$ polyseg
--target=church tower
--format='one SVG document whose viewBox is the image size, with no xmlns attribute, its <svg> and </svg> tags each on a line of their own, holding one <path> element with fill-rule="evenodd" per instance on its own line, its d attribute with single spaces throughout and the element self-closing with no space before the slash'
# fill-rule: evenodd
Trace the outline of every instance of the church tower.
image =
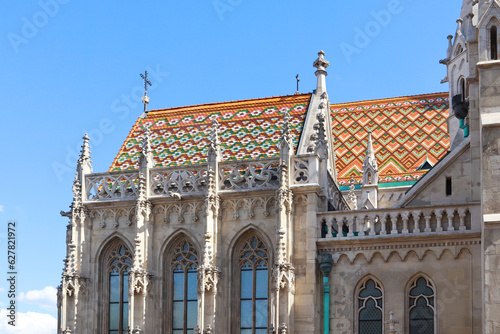
<svg viewBox="0 0 500 334">
<path fill-rule="evenodd" d="M 500 20 L 500 3 L 496 0 L 464 0 L 453 43 L 450 41 L 446 59 L 442 60 L 448 67 L 448 79 L 450 86 L 450 111 L 449 128 L 452 146 L 452 151 L 460 146 L 462 142 L 469 141 L 471 149 L 471 169 L 480 172 L 471 174 L 471 198 L 482 203 L 482 223 L 483 235 L 482 239 L 483 255 L 483 333 L 497 333 L 500 329 L 498 312 L 500 304 L 500 300 L 496 291 L 500 291 L 500 281 L 494 278 L 498 276 L 500 257 L 500 148 L 500 64 L 498 51 Z"/>
</svg>

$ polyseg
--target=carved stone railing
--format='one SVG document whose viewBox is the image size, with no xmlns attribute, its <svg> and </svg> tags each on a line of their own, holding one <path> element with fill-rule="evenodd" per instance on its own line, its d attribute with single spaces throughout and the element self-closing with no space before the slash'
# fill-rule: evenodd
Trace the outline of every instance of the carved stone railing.
<svg viewBox="0 0 500 334">
<path fill-rule="evenodd" d="M 258 160 L 249 160 L 238 162 L 224 162 L 219 165 L 219 187 L 221 191 L 228 190 L 258 189 L 269 188 L 277 188 L 279 185 L 278 169 L 279 163 L 277 159 L 260 159 Z"/>
<path fill-rule="evenodd" d="M 138 196 L 139 173 L 138 171 L 111 172 L 90 174 L 85 176 L 86 188 L 86 201 L 93 201 L 117 199 L 131 199 Z"/>
<path fill-rule="evenodd" d="M 408 235 L 461 232 L 468 231 L 480 231 L 480 204 L 468 204 L 466 205 L 458 205 L 446 206 L 385 209 L 373 210 L 345 211 L 322 213 L 317 214 L 318 223 L 321 227 L 321 238 L 341 238 L 379 237 L 399 235 L 401 236 Z"/>
<path fill-rule="evenodd" d="M 168 196 L 172 193 L 185 194 L 197 194 L 206 192 L 207 188 L 207 168 L 206 164 L 193 166 L 178 167 L 168 168 L 156 168 L 150 170 L 150 196 Z"/>
</svg>

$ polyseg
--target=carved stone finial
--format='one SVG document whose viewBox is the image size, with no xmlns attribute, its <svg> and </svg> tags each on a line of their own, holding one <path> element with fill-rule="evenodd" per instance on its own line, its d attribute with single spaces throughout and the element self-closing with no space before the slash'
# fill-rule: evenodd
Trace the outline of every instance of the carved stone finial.
<svg viewBox="0 0 500 334">
<path fill-rule="evenodd" d="M 390 314 L 390 319 L 384 322 L 389 325 L 389 331 L 388 329 L 389 334 L 395 334 L 396 332 L 395 328 L 395 324 L 397 324 L 400 322 L 394 319 L 394 312 L 391 311 Z"/>
<path fill-rule="evenodd" d="M 350 181 L 349 192 L 348 197 L 350 206 L 352 210 L 357 210 L 357 196 L 355 193 L 355 184 L 354 186 L 355 181 L 354 178 L 351 178 Z"/>
<path fill-rule="evenodd" d="M 81 153 L 78 160 L 77 167 L 77 176 L 81 183 L 83 179 L 83 174 L 87 174 L 92 173 L 92 167 L 91 154 L 89 142 L 90 138 L 89 138 L 88 134 L 85 134 L 83 138 L 84 141 L 82 146 Z"/>
<path fill-rule="evenodd" d="M 319 51 L 321 52 L 318 52 L 318 59 L 312 65 L 318 69 L 315 73 L 317 77 L 317 83 L 316 94 L 321 94 L 325 92 L 326 92 L 326 78 L 325 80 L 327 73 L 326 69 L 330 64 L 331 63 L 324 58 L 325 54 L 323 51 Z"/>
<path fill-rule="evenodd" d="M 372 132 L 368 131 L 367 147 L 366 151 L 366 155 L 364 161 L 364 167 L 367 165 L 371 165 L 376 172 L 378 170 L 378 166 L 373 146 L 372 136 Z"/>
</svg>

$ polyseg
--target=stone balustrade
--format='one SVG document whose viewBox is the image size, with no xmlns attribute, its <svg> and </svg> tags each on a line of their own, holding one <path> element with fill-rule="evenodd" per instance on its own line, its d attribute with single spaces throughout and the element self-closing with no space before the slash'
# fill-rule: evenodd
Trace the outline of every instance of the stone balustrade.
<svg viewBox="0 0 500 334">
<path fill-rule="evenodd" d="M 235 162 L 232 161 L 220 163 L 219 168 L 219 187 L 221 191 L 230 190 L 256 189 L 271 188 L 277 188 L 279 185 L 279 178 L 278 171 L 279 163 L 278 159 L 266 159 L 250 160 L 246 160 Z"/>
<path fill-rule="evenodd" d="M 349 238 L 372 237 L 385 237 L 383 236 L 447 233 L 470 231 L 480 231 L 480 204 L 469 204 L 465 205 L 455 205 L 435 207 L 389 208 L 374 210 L 342 211 L 320 213 L 316 216 L 321 227 L 321 238 Z"/>
<path fill-rule="evenodd" d="M 206 192 L 208 186 L 208 182 L 207 178 L 208 174 L 206 164 L 199 164 L 201 165 L 187 166 L 181 169 L 178 167 L 156 168 L 150 170 L 150 196 L 171 196 L 172 193 L 176 193 L 181 195 L 190 194 L 202 194 Z"/>
<path fill-rule="evenodd" d="M 219 163 L 218 173 L 219 181 L 219 192 L 237 192 L 251 190 L 274 189 L 279 188 L 279 158 L 265 158 L 264 159 L 246 160 L 236 162 L 230 161 Z M 186 195 L 203 196 L 208 188 L 208 164 L 203 164 L 189 166 L 153 168 L 148 169 L 147 196 L 151 198 L 170 197 L 177 197 Z M 85 174 L 85 201 L 89 202 L 113 200 L 133 200 L 139 195 L 139 170 Z M 291 160 L 292 165 L 289 169 L 291 176 L 290 186 L 294 187 L 311 186 L 319 186 L 324 189 L 333 207 L 338 210 L 348 210 L 348 206 L 330 174 L 326 173 L 326 179 L 320 182 L 320 162 L 317 155 L 312 155 L 293 156 Z"/>
<path fill-rule="evenodd" d="M 86 188 L 85 199 L 88 201 L 94 201 L 116 199 L 130 199 L 135 197 L 138 195 L 139 173 L 137 170 L 132 171 L 111 172 L 88 174 L 85 178 L 85 190 Z"/>
</svg>

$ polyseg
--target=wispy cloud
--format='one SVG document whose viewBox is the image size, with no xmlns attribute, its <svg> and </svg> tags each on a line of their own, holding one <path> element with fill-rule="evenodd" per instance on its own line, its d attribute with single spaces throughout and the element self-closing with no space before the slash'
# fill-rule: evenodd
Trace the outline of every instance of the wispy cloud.
<svg viewBox="0 0 500 334">
<path fill-rule="evenodd" d="M 4 206 L 2 205 L 0 205 L 0 212 L 4 212 Z"/>
<path fill-rule="evenodd" d="M 32 312 L 22 313 L 18 312 L 15 327 L 8 324 L 7 311 L 5 308 L 0 311 L 0 319 L 3 319 L 0 322 L 0 333 L 4 333 L 8 334 L 12 333 L 19 334 L 33 334 L 35 329 L 36 334 L 53 334 L 57 332 L 57 319 L 51 315 L 47 314 Z"/>
<path fill-rule="evenodd" d="M 54 311 L 57 309 L 57 289 L 51 286 L 47 286 L 41 290 L 31 290 L 26 293 L 21 292 L 19 296 L 19 301 L 22 302 L 33 305 L 37 305 L 43 309 Z"/>
</svg>

